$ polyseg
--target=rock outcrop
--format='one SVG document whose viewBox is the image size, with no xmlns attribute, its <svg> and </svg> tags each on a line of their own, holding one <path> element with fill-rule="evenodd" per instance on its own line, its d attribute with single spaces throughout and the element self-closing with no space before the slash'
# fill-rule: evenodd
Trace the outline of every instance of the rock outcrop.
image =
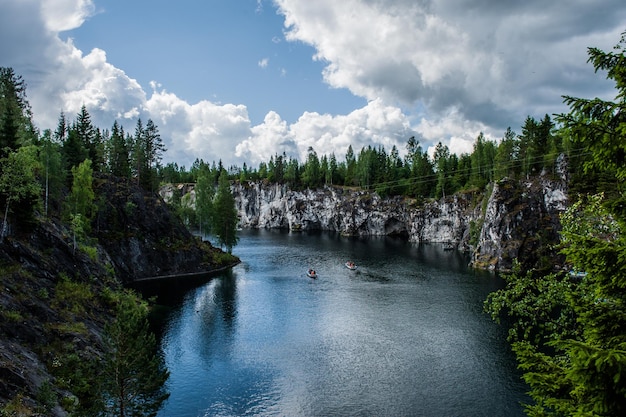
<svg viewBox="0 0 626 417">
<path fill-rule="evenodd" d="M 94 231 L 99 243 L 110 257 L 117 276 L 125 283 L 144 278 L 166 275 L 210 271 L 220 266 L 213 260 L 223 252 L 213 247 L 207 242 L 202 242 L 191 233 L 171 212 L 162 199 L 146 193 L 138 187 L 132 185 L 125 181 L 109 177 L 104 177 L 96 180 L 95 190 L 98 194 L 106 197 L 100 205 Z"/>
<path fill-rule="evenodd" d="M 472 265 L 479 268 L 506 270 L 511 268 L 513 260 L 517 259 L 529 266 L 544 268 L 546 263 L 553 262 L 558 256 L 548 248 L 558 241 L 559 215 L 567 206 L 567 191 L 564 164 L 561 157 L 557 179 L 544 174 L 529 181 L 517 181 L 506 179 L 494 184 L 485 194 L 461 193 L 436 201 L 429 201 L 419 204 L 413 199 L 398 197 L 384 199 L 372 192 L 329 186 L 316 190 L 294 191 L 284 184 L 250 183 L 234 183 L 232 188 L 240 218 L 239 223 L 242 228 L 276 228 L 294 231 L 325 230 L 349 236 L 402 236 L 415 243 L 450 243 L 459 249 L 472 251 Z"/>
<path fill-rule="evenodd" d="M 75 399 L 70 382 L 71 371 L 77 364 L 102 356 L 102 335 L 105 324 L 112 318 L 111 294 L 138 279 L 160 275 L 208 272 L 233 264 L 237 259 L 194 237 L 168 209 L 160 198 L 124 181 L 104 176 L 93 179 L 98 211 L 91 227 L 91 237 L 77 242 L 66 224 L 55 218 L 47 219 L 41 218 L 28 230 L 11 229 L 11 234 L 0 243 L 0 415 L 9 410 L 18 410 L 15 415 L 65 416 Z"/>
<path fill-rule="evenodd" d="M 337 187 L 326 187 L 316 190 L 292 191 L 286 185 L 278 184 L 248 183 L 243 184 L 236 183 L 232 188 L 240 218 L 239 225 L 244 228 L 279 228 L 294 231 L 324 230 L 337 232 L 347 236 L 403 236 L 414 242 L 449 242 L 462 243 L 469 222 L 473 217 L 472 196 L 468 194 L 459 194 L 438 202 L 427 202 L 419 206 L 415 200 L 401 197 L 383 199 L 373 192 L 354 190 Z"/>
</svg>

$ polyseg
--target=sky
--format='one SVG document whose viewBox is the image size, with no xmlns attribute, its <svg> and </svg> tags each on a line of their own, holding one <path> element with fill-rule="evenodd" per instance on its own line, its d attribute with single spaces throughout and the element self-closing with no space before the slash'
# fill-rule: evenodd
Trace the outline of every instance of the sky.
<svg viewBox="0 0 626 417">
<path fill-rule="evenodd" d="M 162 161 L 188 167 L 197 159 L 254 167 L 282 152 L 303 162 L 310 146 L 321 156 L 333 153 L 342 161 L 349 144 L 357 153 L 364 146 L 384 147 L 388 152 L 395 145 L 403 156 L 408 138 L 415 136 L 426 151 L 441 142 L 458 154 L 470 151 L 480 131 L 489 139 L 499 141 L 508 127 L 519 133 L 527 115 L 537 119 L 568 111 L 561 96 L 615 98 L 614 85 L 588 63 L 587 47 L 611 50 L 626 29 L 626 3 L 622 0 L 522 0 L 133 0 L 0 0 L 0 66 L 10 67 L 25 80 L 35 123 L 40 130 L 56 128 L 61 112 L 73 121 L 84 104 L 97 128 L 110 129 L 116 119 L 131 134 L 139 118 L 155 122 L 167 149 Z"/>
</svg>

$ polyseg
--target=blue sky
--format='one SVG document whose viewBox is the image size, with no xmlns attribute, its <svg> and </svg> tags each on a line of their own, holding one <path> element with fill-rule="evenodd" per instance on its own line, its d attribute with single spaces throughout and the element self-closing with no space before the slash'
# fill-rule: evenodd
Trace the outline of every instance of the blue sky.
<svg viewBox="0 0 626 417">
<path fill-rule="evenodd" d="M 27 94 L 39 129 L 55 128 L 61 110 L 72 119 L 84 104 L 99 127 L 110 128 L 115 119 L 131 132 L 138 118 L 154 120 L 168 149 L 163 161 L 189 166 L 196 158 L 227 163 L 255 165 L 282 151 L 303 160 L 310 146 L 320 155 L 333 153 L 342 159 L 349 144 L 357 151 L 364 146 L 397 146 L 402 154 L 408 137 L 416 135 L 424 149 L 431 149 L 440 141 L 456 153 L 469 152 L 479 132 L 497 141 L 509 126 L 518 132 L 527 115 L 538 118 L 566 111 L 561 95 L 614 98 L 613 86 L 586 63 L 588 46 L 611 50 L 626 29 L 626 4 L 621 0 L 571 0 L 565 8 L 561 2 L 465 0 L 178 0 L 0 0 L 0 66 L 12 67 L 28 84 Z"/>
<path fill-rule="evenodd" d="M 346 113 L 365 104 L 367 100 L 355 96 L 345 89 L 330 88 L 322 79 L 323 62 L 313 60 L 314 48 L 301 42 L 287 42 L 284 38 L 284 19 L 270 2 L 260 3 L 256 0 L 220 0 L 136 1 L 111 0 L 96 4 L 96 14 L 80 27 L 61 35 L 73 38 L 75 46 L 84 51 L 100 48 L 106 51 L 108 61 L 145 86 L 155 79 L 166 89 L 188 102 L 195 102 L 205 99 L 225 103 L 246 104 L 252 124 L 260 123 L 269 110 L 277 111 L 287 122 L 295 122 L 304 111 Z M 135 29 L 140 18 L 142 24 Z"/>
</svg>

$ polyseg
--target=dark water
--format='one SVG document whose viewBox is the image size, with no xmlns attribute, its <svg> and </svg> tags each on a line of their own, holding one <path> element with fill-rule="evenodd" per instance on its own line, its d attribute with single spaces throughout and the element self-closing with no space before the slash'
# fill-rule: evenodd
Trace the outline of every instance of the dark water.
<svg viewBox="0 0 626 417">
<path fill-rule="evenodd" d="M 171 396 L 159 415 L 181 417 L 214 416 L 523 416 L 520 401 L 527 400 L 513 358 L 504 339 L 504 330 L 492 322 L 482 310 L 482 303 L 488 293 L 501 285 L 499 280 L 487 273 L 476 273 L 466 268 L 467 258 L 455 251 L 445 251 L 438 245 L 413 245 L 388 239 L 349 239 L 327 234 L 312 235 L 265 231 L 244 232 L 235 252 L 243 261 L 229 273 L 224 274 L 172 301 L 175 307 L 167 320 L 162 339 L 166 362 L 171 374 L 168 384 Z M 319 277 L 315 280 L 304 275 L 309 265 L 317 270 Z M 357 271 L 350 271 L 343 265 L 349 259 L 358 263 Z"/>
</svg>

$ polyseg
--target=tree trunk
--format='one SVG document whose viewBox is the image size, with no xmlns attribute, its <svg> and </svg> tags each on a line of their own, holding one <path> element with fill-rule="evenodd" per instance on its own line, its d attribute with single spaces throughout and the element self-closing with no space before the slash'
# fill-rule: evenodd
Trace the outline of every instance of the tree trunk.
<svg viewBox="0 0 626 417">
<path fill-rule="evenodd" d="M 9 206 L 9 200 L 7 200 L 4 217 L 2 227 L 0 234 L 0 242 L 1 244 L 4 240 L 5 235 L 7 228 L 7 222 Z"/>
</svg>

